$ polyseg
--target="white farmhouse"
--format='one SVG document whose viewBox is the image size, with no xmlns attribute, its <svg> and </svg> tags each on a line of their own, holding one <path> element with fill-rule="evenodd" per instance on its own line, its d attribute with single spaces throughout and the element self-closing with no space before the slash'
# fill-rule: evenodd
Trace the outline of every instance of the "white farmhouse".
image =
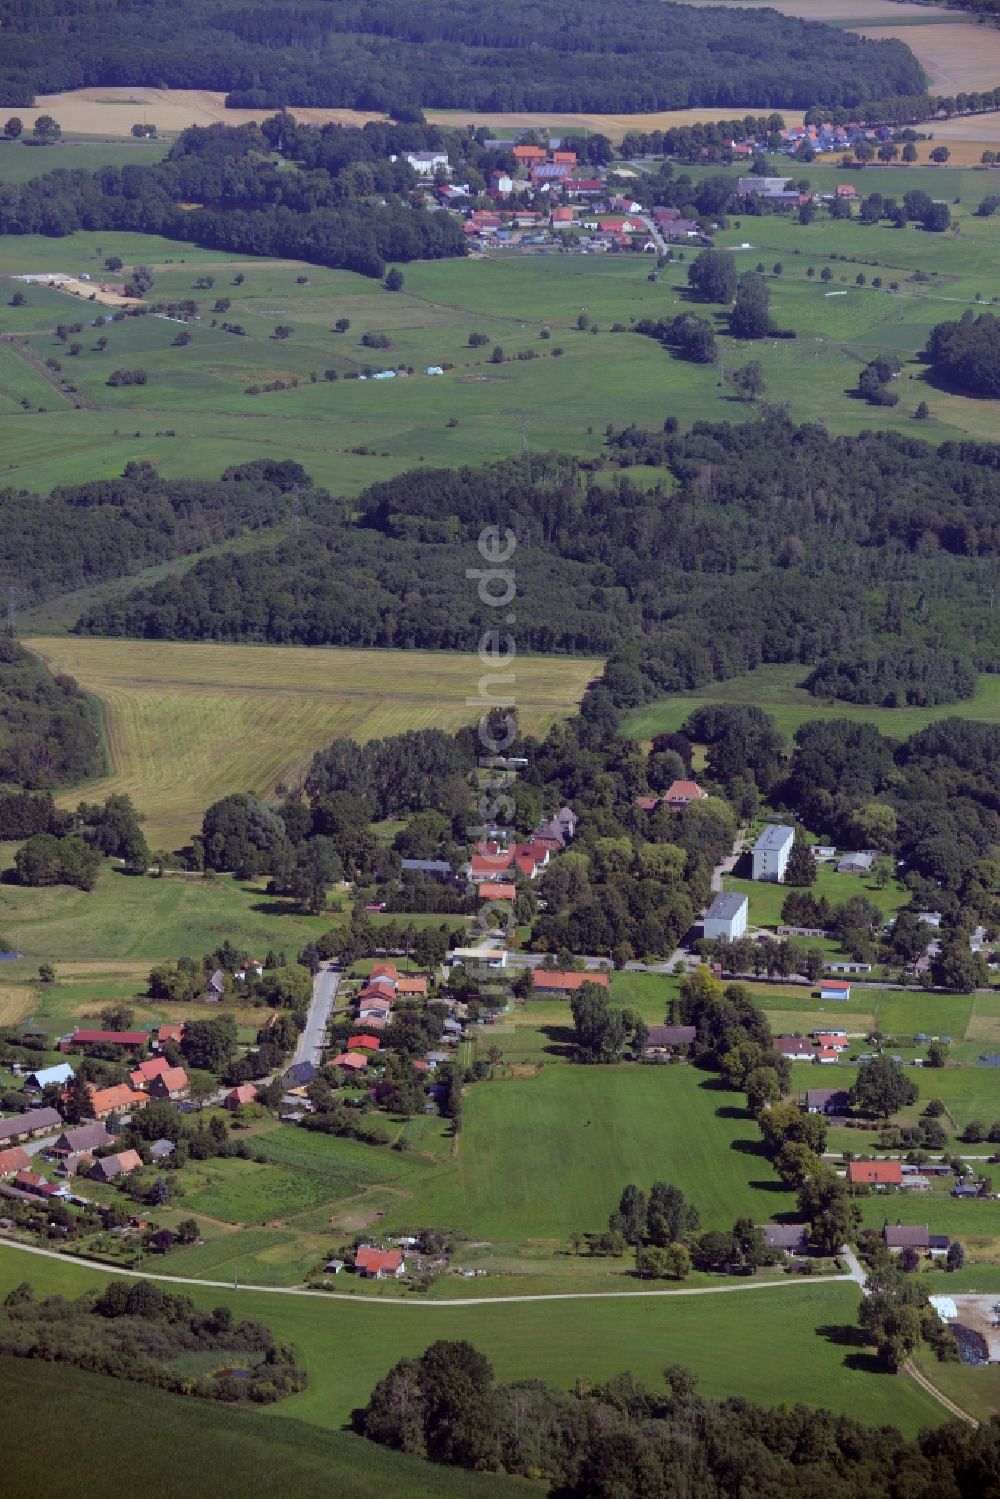
<svg viewBox="0 0 1000 1499">
<path fill-rule="evenodd" d="M 794 841 L 794 828 L 782 825 L 770 825 L 759 837 L 752 850 L 752 878 L 757 881 L 782 882 Z"/>
</svg>

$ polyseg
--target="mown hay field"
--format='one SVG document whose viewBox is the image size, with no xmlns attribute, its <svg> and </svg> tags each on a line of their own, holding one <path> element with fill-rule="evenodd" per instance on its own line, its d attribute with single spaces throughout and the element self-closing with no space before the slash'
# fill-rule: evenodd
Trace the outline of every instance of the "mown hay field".
<svg viewBox="0 0 1000 1499">
<path fill-rule="evenodd" d="M 72 674 L 102 705 L 111 773 L 85 787 L 89 799 L 126 791 L 146 817 L 145 832 L 152 846 L 179 847 L 199 828 L 203 810 L 221 795 L 246 789 L 265 794 L 303 772 L 314 752 L 342 735 L 366 740 L 418 728 L 456 729 L 478 716 L 465 699 L 476 696 L 481 669 L 471 641 L 469 654 L 178 644 L 174 643 L 38 638 L 27 642 L 54 671 Z M 544 733 L 555 720 L 570 715 L 601 663 L 595 659 L 521 657 L 517 664 L 514 688 L 521 723 L 529 732 Z M 80 798 L 77 788 L 61 799 L 72 806 Z"/>
</svg>

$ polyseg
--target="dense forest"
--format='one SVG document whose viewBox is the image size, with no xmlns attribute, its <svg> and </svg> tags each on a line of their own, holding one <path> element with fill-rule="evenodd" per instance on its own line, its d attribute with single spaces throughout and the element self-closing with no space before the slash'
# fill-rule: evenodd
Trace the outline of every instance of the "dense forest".
<svg viewBox="0 0 1000 1499">
<path fill-rule="evenodd" d="M 1000 321 L 993 314 L 984 312 L 977 316 L 969 308 L 959 320 L 941 323 L 934 327 L 929 338 L 926 353 L 934 373 L 945 384 L 955 386 L 969 394 L 994 398 L 1000 395 Z"/>
<path fill-rule="evenodd" d="M 650 1391 L 626 1372 L 594 1387 L 582 1385 L 573 1394 L 532 1379 L 500 1386 L 487 1359 L 467 1342 L 433 1342 L 422 1355 L 399 1360 L 353 1417 L 355 1429 L 375 1442 L 437 1462 L 472 1470 L 498 1470 L 531 1478 L 544 1477 L 561 1499 L 670 1499 L 681 1494 L 713 1499 L 749 1494 L 787 1499 L 857 1499 L 897 1499 L 903 1494 L 940 1499 L 983 1499 L 995 1493 L 999 1429 L 995 1422 L 976 1431 L 955 1421 L 907 1443 L 892 1427 L 873 1429 L 827 1411 L 798 1406 L 767 1410 L 736 1396 L 718 1403 L 697 1395 L 695 1375 L 676 1365 L 664 1369 L 665 1389 Z"/>
<path fill-rule="evenodd" d="M 297 463 L 261 460 L 225 471 L 218 482 L 163 480 L 148 463 L 129 463 L 120 478 L 58 487 L 45 499 L 26 491 L 0 490 L 0 511 L 4 523 L 0 535 L 0 589 L 14 589 L 18 605 L 30 605 L 64 592 L 129 575 L 151 565 L 257 530 L 276 526 L 291 514 L 293 488 L 304 510 L 333 508 L 323 491 L 313 492 L 309 478 Z"/>
<path fill-rule="evenodd" d="M 37 657 L 31 654 L 10 637 L 0 637 L 0 781 L 32 789 L 76 781 L 100 772 L 104 762 L 96 713 L 73 679 L 64 675 L 54 677 Z"/>
<path fill-rule="evenodd" d="M 621 706 L 731 676 L 770 661 L 823 667 L 813 689 L 824 696 L 842 687 L 849 700 L 905 703 L 956 700 L 974 689 L 974 673 L 1000 667 L 1000 619 L 993 608 L 999 565 L 1000 448 L 968 442 L 931 445 L 892 433 L 835 438 L 817 424 L 796 427 L 776 414 L 742 425 L 696 424 L 688 433 L 629 430 L 609 433 L 607 459 L 622 468 L 614 484 L 595 484 L 586 464 L 554 455 L 513 459 L 477 469 L 418 470 L 372 486 L 359 497 L 357 525 L 332 528 L 313 518 L 297 540 L 203 561 L 188 573 L 98 604 L 76 626 L 83 633 L 156 638 L 469 648 L 481 615 L 474 588 L 455 587 L 456 569 L 470 563 L 482 524 L 510 525 L 517 537 L 520 648 L 612 653 L 606 687 Z M 643 490 L 628 483 L 632 463 L 669 468 L 674 483 Z"/>
<path fill-rule="evenodd" d="M 415 173 L 406 161 L 393 163 L 378 151 L 391 140 L 402 150 L 422 145 L 427 127 L 414 125 L 393 133 L 350 132 L 358 144 L 337 150 L 337 127 L 323 137 L 328 149 L 309 153 L 315 164 L 306 172 L 283 170 L 268 158 L 286 131 L 295 136 L 294 123 L 280 118 L 265 123 L 272 128 L 215 126 L 185 130 L 175 143 L 165 161 L 156 165 L 53 172 L 20 186 L 0 185 L 0 233 L 63 236 L 81 228 L 162 234 L 231 253 L 295 258 L 381 277 L 387 262 L 465 254 L 462 225 L 450 215 L 429 213 L 401 198 L 415 183 Z"/>
<path fill-rule="evenodd" d="M 400 0 L 391 7 L 374 8 L 344 0 L 278 0 L 264 8 L 241 0 L 181 0 L 159 9 L 137 0 L 119 0 L 111 27 L 103 0 L 2 0 L 0 16 L 4 37 L 0 98 L 7 105 L 29 105 L 35 94 L 92 85 L 128 85 L 227 90 L 231 106 L 335 106 L 403 113 L 423 106 L 488 110 L 650 111 L 699 105 L 845 105 L 921 91 L 924 76 L 911 52 L 901 41 L 866 41 L 836 28 L 758 11 L 719 7 L 704 10 L 640 0 L 621 13 L 595 3 L 539 8 L 523 0 L 498 9 L 481 3 L 458 8 L 425 0 Z"/>
</svg>

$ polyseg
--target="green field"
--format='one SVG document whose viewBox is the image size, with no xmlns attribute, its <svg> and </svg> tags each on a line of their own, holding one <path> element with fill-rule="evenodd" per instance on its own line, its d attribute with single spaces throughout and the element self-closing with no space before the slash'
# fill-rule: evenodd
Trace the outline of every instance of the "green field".
<svg viewBox="0 0 1000 1499">
<path fill-rule="evenodd" d="M 606 423 L 660 428 L 663 418 L 746 420 L 756 411 L 718 381 L 716 369 L 676 361 L 652 341 L 627 332 L 636 318 L 667 316 L 687 304 L 686 262 L 675 263 L 651 283 L 649 256 L 506 253 L 409 265 L 399 294 L 351 273 L 273 261 L 238 260 L 153 236 L 81 232 L 58 240 L 9 235 L 0 248 L 0 273 L 95 270 L 109 253 L 158 267 L 155 299 L 197 298 L 201 310 L 188 347 L 174 348 L 177 325 L 152 316 L 104 326 L 109 348 L 96 354 L 89 336 L 73 360 L 52 334 L 56 322 L 98 310 L 67 295 L 31 287 L 25 309 L 7 309 L 3 330 L 26 334 L 39 355 L 59 358 L 91 410 L 82 413 L 52 390 L 31 395 L 32 411 L 0 406 L 6 463 L 19 485 L 45 490 L 78 477 L 82 465 L 91 477 L 114 476 L 130 459 L 151 461 L 167 475 L 214 476 L 233 460 L 277 452 L 298 459 L 321 482 L 342 494 L 415 465 L 473 463 L 504 456 L 521 445 L 598 456 Z M 787 403 L 794 419 L 822 418 L 833 431 L 854 433 L 877 424 L 938 441 L 962 431 L 989 438 L 996 430 L 997 404 L 928 391 L 917 356 L 933 323 L 994 296 L 998 220 L 975 217 L 974 185 L 955 212 L 961 234 L 937 235 L 832 221 L 823 213 L 808 227 L 778 216 L 736 220 L 719 238 L 747 269 L 760 262 L 769 274 L 775 320 L 797 331 L 796 340 L 722 346 L 726 369 L 749 357 L 761 358 L 771 400 Z M 852 396 L 860 366 L 885 349 L 904 358 L 899 407 L 875 410 Z M 323 376 L 412 365 L 413 377 L 371 384 Z M 147 369 L 149 385 L 112 390 L 104 382 L 118 365 Z M 211 326 L 213 301 L 222 294 L 233 304 L 223 319 L 243 326 L 242 338 Z M 392 345 L 385 352 L 362 345 L 363 332 L 386 333 Z M 926 394 L 932 419 L 914 425 L 913 409 Z M 247 389 L 277 380 L 297 387 L 253 395 Z M 579 332 L 575 322 L 583 309 L 600 332 Z M 455 368 L 435 379 L 422 370 L 447 362 Z M 923 169 L 904 178 L 910 187 L 934 175 Z M 483 349 L 468 348 L 473 330 L 487 335 Z M 215 284 L 198 292 L 193 280 L 207 273 Z M 489 362 L 494 344 L 508 356 L 500 366 Z M 340 316 L 351 320 L 347 334 L 331 331 Z M 286 340 L 272 336 L 278 323 L 294 329 Z M 724 309 L 705 309 L 724 330 Z M 819 279 L 824 265 L 834 272 L 829 285 Z M 870 284 L 853 285 L 860 270 Z"/>
<path fill-rule="evenodd" d="M 86 785 L 89 800 L 126 791 L 146 817 L 146 837 L 152 847 L 180 847 L 198 830 L 205 807 L 224 794 L 249 789 L 269 795 L 279 781 L 291 782 L 306 769 L 313 753 L 341 735 L 363 740 L 421 727 L 457 728 L 474 720 L 479 710 L 465 701 L 477 693 L 481 668 L 473 640 L 468 654 L 112 641 L 70 637 L 33 639 L 28 642 L 55 672 L 68 672 L 100 702 L 112 774 Z M 593 659 L 520 657 L 517 672 L 517 702 L 521 726 L 542 735 L 556 719 L 570 715 L 601 664 Z M 79 788 L 63 797 L 70 806 L 79 802 Z"/>
<path fill-rule="evenodd" d="M 903 740 L 933 722 L 956 716 L 992 723 L 1000 723 L 1000 676 L 982 675 L 977 693 L 969 700 L 934 707 L 893 709 L 865 706 L 817 698 L 800 686 L 810 668 L 795 664 L 762 666 L 755 671 L 682 694 L 676 694 L 640 708 L 626 719 L 622 732 L 643 741 L 659 733 L 679 729 L 689 714 L 704 703 L 750 703 L 770 714 L 783 734 L 791 736 L 800 724 L 808 721 L 846 718 L 873 724 L 882 734 Z"/>
<path fill-rule="evenodd" d="M 286 1499 L 291 1492 L 303 1499 L 327 1499 L 331 1493 L 366 1499 L 524 1499 L 539 1492 L 537 1485 L 497 1475 L 480 1475 L 426 1465 L 338 1430 L 323 1431 L 293 1418 L 276 1425 L 260 1412 L 222 1407 L 55 1364 L 0 1358 L 0 1374 L 7 1428 L 4 1441 L 6 1493 L 13 1499 L 44 1492 L 51 1499 L 76 1499 L 84 1492 L 120 1499 L 134 1490 L 136 1465 L 143 1467 L 143 1491 L 151 1499 L 174 1499 L 180 1491 L 191 1499 L 216 1499 L 236 1492 L 258 1499 Z M 114 1410 L 115 1421 L 94 1421 L 95 1409 Z M 53 1464 L 51 1455 L 58 1447 L 60 1462 Z M 125 1444 L 120 1435 L 126 1427 L 131 1435 Z"/>
<path fill-rule="evenodd" d="M 168 148 L 167 142 L 143 140 L 113 141 L 83 136 L 69 137 L 65 135 L 60 142 L 40 147 L 23 142 L 11 143 L 4 142 L 0 148 L 0 182 L 18 185 L 38 176 L 56 171 L 94 171 L 106 166 L 119 167 L 130 165 L 151 166 L 162 160 Z"/>
<path fill-rule="evenodd" d="M 628 1368 L 644 1381 L 659 1384 L 665 1364 L 678 1361 L 698 1371 L 702 1393 L 778 1403 L 793 1395 L 811 1405 L 825 1405 L 872 1424 L 890 1423 L 912 1436 L 921 1424 L 937 1424 L 944 1413 L 911 1382 L 871 1373 L 844 1349 L 841 1330 L 856 1323 L 857 1289 L 846 1283 L 813 1285 L 803 1281 L 778 1288 L 718 1295 L 497 1304 L 445 1307 L 424 1303 L 396 1306 L 240 1291 L 188 1288 L 199 1306 L 230 1302 L 240 1316 L 255 1316 L 296 1347 L 310 1374 L 310 1389 L 267 1410 L 279 1442 L 284 1421 L 294 1419 L 336 1430 L 396 1358 L 417 1353 L 437 1338 L 468 1338 L 492 1360 L 499 1379 L 539 1377 L 570 1389 L 579 1378 L 602 1379 Z M 40 1291 L 76 1294 L 106 1278 L 93 1268 L 40 1260 L 0 1245 L 0 1290 L 29 1278 Z"/>
</svg>

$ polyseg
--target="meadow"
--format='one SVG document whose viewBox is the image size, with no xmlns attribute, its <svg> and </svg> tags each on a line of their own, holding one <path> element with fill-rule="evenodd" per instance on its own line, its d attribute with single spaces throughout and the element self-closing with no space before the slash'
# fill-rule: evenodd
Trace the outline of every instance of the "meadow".
<svg viewBox="0 0 1000 1499">
<path fill-rule="evenodd" d="M 166 155 L 167 145 L 165 141 L 108 138 L 64 133 L 61 141 L 41 147 L 25 142 L 1 142 L 0 147 L 0 182 L 19 185 L 40 175 L 59 170 L 73 171 L 77 170 L 94 171 L 106 166 L 121 167 L 128 165 L 148 166 L 158 163 Z"/>
<path fill-rule="evenodd" d="M 268 796 L 279 782 L 293 783 L 306 769 L 313 753 L 339 736 L 363 740 L 423 727 L 456 729 L 477 717 L 465 699 L 476 694 L 481 668 L 470 641 L 470 654 L 117 641 L 63 637 L 31 639 L 28 643 L 55 672 L 67 672 L 100 702 L 111 774 L 85 785 L 88 800 L 125 791 L 144 814 L 146 839 L 154 847 L 184 845 L 199 828 L 204 808 L 227 793 L 249 789 Z M 543 734 L 554 721 L 572 714 L 588 682 L 599 673 L 601 662 L 584 658 L 524 656 L 517 662 L 517 704 L 522 727 Z M 79 801 L 80 787 L 61 798 L 70 806 Z"/>
<path fill-rule="evenodd" d="M 96 353 L 89 328 L 73 358 L 52 332 L 57 324 L 96 308 L 43 286 L 26 289 L 27 306 L 4 309 L 3 331 L 27 339 L 35 356 L 59 359 L 86 411 L 42 380 L 9 345 L 8 373 L 0 364 L 0 429 L 9 481 L 44 491 L 80 475 L 113 476 L 130 460 L 151 461 L 166 475 L 215 477 L 228 462 L 276 452 L 298 459 L 318 481 L 345 495 L 408 467 L 483 462 L 527 446 L 599 457 L 606 424 L 659 427 L 667 414 L 686 425 L 698 419 L 749 420 L 757 412 L 709 367 L 687 364 L 628 331 L 633 320 L 669 316 L 688 305 L 686 250 L 652 282 L 647 256 L 488 252 L 464 260 L 408 264 L 401 293 L 350 273 L 284 262 L 235 260 L 155 236 L 80 233 L 61 239 L 8 236 L 0 247 L 0 273 L 96 271 L 108 253 L 157 267 L 155 300 L 197 299 L 202 312 L 185 347 L 174 346 L 177 324 L 153 315 L 101 326 L 109 347 Z M 877 424 L 937 442 L 962 432 L 989 438 L 996 430 L 997 405 L 930 388 L 918 356 L 932 324 L 1000 293 L 995 277 L 998 220 L 977 218 L 972 209 L 990 187 L 990 174 L 898 168 L 849 174 L 859 192 L 923 186 L 963 200 L 953 211 L 961 233 L 942 235 L 818 219 L 807 227 L 784 217 L 735 218 L 717 242 L 733 250 L 742 268 L 765 267 L 776 321 L 797 330 L 796 340 L 735 345 L 725 334 L 725 308 L 704 307 L 719 329 L 725 370 L 753 356 L 763 363 L 768 396 L 802 421 L 821 413 L 831 430 L 853 434 Z M 901 403 L 893 409 L 869 407 L 854 394 L 860 368 L 880 351 L 902 358 Z M 117 366 L 147 370 L 147 386 L 110 389 L 106 377 Z M 412 377 L 374 383 L 343 379 L 344 375 L 409 365 Z M 825 191 L 844 177 L 827 163 L 801 169 Z M 384 333 L 391 347 L 373 350 L 362 343 L 364 333 Z M 213 328 L 211 308 L 220 295 L 232 304 Z M 915 424 L 913 410 L 926 397 L 931 417 Z M 455 367 L 434 378 L 422 371 L 444 363 Z M 221 330 L 223 319 L 244 328 L 242 337 Z M 488 340 L 480 349 L 467 345 L 473 331 Z M 504 364 L 490 361 L 494 346 L 504 349 Z M 575 326 L 582 311 L 591 319 L 587 332 Z M 198 291 L 194 281 L 207 275 L 213 286 Z"/>
<path fill-rule="evenodd" d="M 586 1315 L 574 1300 L 446 1307 L 421 1302 L 399 1306 L 369 1300 L 359 1303 L 192 1286 L 188 1289 L 198 1305 L 232 1304 L 238 1316 L 259 1317 L 281 1339 L 295 1345 L 310 1374 L 310 1389 L 267 1411 L 278 1442 L 288 1419 L 328 1430 L 340 1428 L 350 1411 L 397 1358 L 418 1353 L 436 1338 L 467 1338 L 489 1357 L 500 1380 L 533 1376 L 571 1389 L 579 1378 L 603 1379 L 628 1369 L 642 1380 L 659 1385 L 665 1364 L 678 1361 L 698 1372 L 700 1392 L 717 1398 L 732 1394 L 773 1404 L 787 1399 L 790 1391 L 810 1405 L 830 1407 L 872 1424 L 888 1423 L 913 1436 L 921 1424 L 937 1424 L 944 1413 L 912 1383 L 869 1372 L 867 1362 L 844 1352 L 844 1329 L 856 1322 L 857 1289 L 849 1283 L 811 1285 L 805 1280 L 777 1288 L 733 1294 L 596 1299 L 586 1302 Z M 31 1258 L 0 1244 L 0 1291 L 29 1278 L 40 1292 L 74 1295 L 106 1278 L 91 1267 Z"/>
<path fill-rule="evenodd" d="M 883 734 L 903 741 L 929 724 L 950 717 L 968 718 L 988 723 L 1000 723 L 1000 676 L 981 675 L 977 693 L 972 699 L 933 707 L 882 708 L 818 698 L 799 685 L 808 674 L 808 668 L 798 664 L 762 666 L 754 671 L 681 694 L 675 694 L 639 708 L 626 719 L 621 732 L 645 742 L 658 733 L 678 730 L 693 710 L 704 703 L 754 704 L 773 717 L 780 731 L 790 738 L 801 723 L 817 720 L 848 719 L 872 724 Z"/>
</svg>

